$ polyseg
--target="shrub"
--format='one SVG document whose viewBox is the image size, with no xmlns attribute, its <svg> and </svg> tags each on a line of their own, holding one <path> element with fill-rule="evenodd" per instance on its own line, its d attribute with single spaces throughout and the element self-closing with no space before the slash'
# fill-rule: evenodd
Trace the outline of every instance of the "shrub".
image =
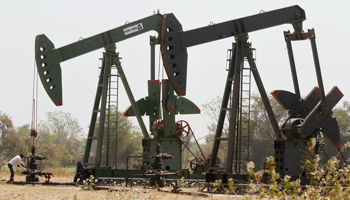
<svg viewBox="0 0 350 200">
<path fill-rule="evenodd" d="M 94 183 L 94 176 L 92 175 L 91 174 L 90 179 L 87 179 L 83 181 L 83 185 L 80 185 L 80 188 L 83 190 L 88 191 L 95 190 L 93 189 Z"/>
<path fill-rule="evenodd" d="M 246 188 L 247 193 L 245 195 L 246 199 L 249 199 L 253 197 L 272 199 L 318 199 L 322 198 L 329 199 L 350 199 L 350 165 L 344 166 L 340 168 L 340 161 L 336 158 L 338 157 L 350 147 L 350 142 L 346 143 L 335 157 L 330 158 L 324 166 L 320 166 L 320 159 L 319 155 L 315 155 L 313 154 L 316 143 L 316 139 L 314 138 L 309 141 L 305 152 L 302 169 L 303 170 L 298 179 L 294 181 L 290 180 L 290 176 L 281 177 L 275 170 L 275 160 L 273 156 L 267 157 L 267 165 L 269 177 L 268 185 L 262 182 L 263 173 L 262 171 L 254 172 L 255 164 L 252 162 L 247 163 L 247 174 L 249 174 L 249 184 Z M 305 171 L 310 179 L 310 185 L 302 187 L 300 177 Z M 221 179 L 211 184 L 213 188 L 212 192 L 217 192 L 221 187 Z M 229 189 L 230 193 L 234 193 L 234 183 L 229 181 Z"/>
</svg>

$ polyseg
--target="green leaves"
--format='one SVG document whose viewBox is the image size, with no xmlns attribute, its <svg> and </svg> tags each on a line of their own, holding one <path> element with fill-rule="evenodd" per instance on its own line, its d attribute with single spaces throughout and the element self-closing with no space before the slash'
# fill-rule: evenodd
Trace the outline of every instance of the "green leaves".
<svg viewBox="0 0 350 200">
<path fill-rule="evenodd" d="M 9 161 L 7 160 L 21 153 L 26 155 L 29 151 L 28 152 L 28 147 L 25 142 L 23 135 L 28 134 L 30 133 L 29 126 L 30 125 L 25 125 L 20 127 L 16 129 L 13 125 L 12 121 L 10 116 L 0 111 L 0 156 L 6 157 L 1 159 L 0 164 L 4 164 Z"/>
<path fill-rule="evenodd" d="M 78 186 L 83 190 L 87 191 L 91 191 L 94 190 L 94 176 L 92 175 L 90 175 L 90 179 L 87 179 L 83 181 L 83 185 Z"/>
<path fill-rule="evenodd" d="M 37 132 L 39 133 L 36 139 L 37 153 L 44 153 L 41 155 L 47 156 L 49 160 L 41 163 L 45 166 L 53 166 L 63 164 L 67 164 L 74 165 L 75 159 L 78 158 L 82 158 L 82 154 L 84 145 L 86 139 L 83 132 L 81 127 L 77 119 L 73 118 L 70 113 L 59 111 L 54 111 L 50 112 L 46 112 L 46 119 L 40 121 Z"/>
</svg>

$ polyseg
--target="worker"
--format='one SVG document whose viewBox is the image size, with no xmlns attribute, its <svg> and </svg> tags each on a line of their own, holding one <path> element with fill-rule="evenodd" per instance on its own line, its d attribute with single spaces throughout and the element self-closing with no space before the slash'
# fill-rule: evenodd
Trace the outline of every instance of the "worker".
<svg viewBox="0 0 350 200">
<path fill-rule="evenodd" d="M 79 182 L 82 183 L 85 179 L 90 177 L 90 174 L 86 167 L 81 164 L 81 162 L 78 162 L 76 163 L 77 167 L 76 174 L 74 178 L 74 182 L 77 182 L 78 177 L 79 178 Z"/>
<path fill-rule="evenodd" d="M 23 154 L 19 154 L 21 155 L 18 155 L 13 158 L 9 161 L 8 166 L 11 172 L 10 182 L 13 182 L 14 176 L 13 165 L 14 167 L 17 163 L 17 165 L 19 168 L 21 164 L 22 167 L 26 167 L 25 166 L 22 162 L 23 157 L 24 158 Z"/>
</svg>

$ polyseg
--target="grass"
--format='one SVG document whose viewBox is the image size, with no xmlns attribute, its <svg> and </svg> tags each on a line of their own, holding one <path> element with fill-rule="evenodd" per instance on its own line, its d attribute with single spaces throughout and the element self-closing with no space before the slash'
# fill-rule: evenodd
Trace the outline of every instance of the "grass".
<svg viewBox="0 0 350 200">
<path fill-rule="evenodd" d="M 49 172 L 50 172 L 54 174 L 54 175 L 61 176 L 74 176 L 76 172 L 76 168 L 54 168 L 50 169 L 46 169 L 42 171 Z"/>
<path fill-rule="evenodd" d="M 211 195 L 210 198 L 204 198 L 193 195 L 185 195 L 160 192 L 153 190 L 145 189 L 141 187 L 133 187 L 132 191 L 122 192 L 109 192 L 105 190 L 83 191 L 80 187 L 68 186 L 57 186 L 27 185 L 15 185 L 2 183 L 0 186 L 0 199 L 34 199 L 38 200 L 45 199 L 80 199 L 119 200 L 125 199 L 136 200 L 140 199 L 159 200 L 165 199 L 184 200 L 214 199 L 240 199 L 236 196 L 218 195 Z M 75 172 L 75 168 L 53 168 L 44 170 L 44 171 L 53 173 L 54 175 L 51 181 L 54 182 L 72 182 Z M 10 175 L 9 169 L 4 167 L 0 172 L 0 179 L 9 179 Z M 15 181 L 25 181 L 25 175 L 21 174 L 20 169 L 16 169 Z M 196 192 L 199 188 L 183 188 L 183 190 Z M 166 188 L 167 190 L 171 190 L 171 188 Z M 39 179 L 43 181 L 43 177 Z"/>
<path fill-rule="evenodd" d="M 155 190 L 151 190 L 140 187 L 133 187 L 133 189 L 129 191 L 121 192 L 109 192 L 105 190 L 83 191 L 80 187 L 68 186 L 56 186 L 24 185 L 0 184 L 0 199 L 33 199 L 37 200 L 48 199 L 52 200 L 59 199 L 71 199 L 69 200 L 78 199 L 82 199 L 86 200 L 90 199 L 107 200 L 121 200 L 125 199 L 136 200 L 161 200 L 165 199 L 180 200 L 197 200 L 206 199 L 211 200 L 222 199 L 226 200 L 239 199 L 243 198 L 243 196 L 237 197 L 239 196 L 227 195 L 220 195 L 213 194 L 208 198 L 200 197 L 193 195 L 185 195 L 169 193 L 159 192 Z M 197 191 L 197 188 L 187 189 L 188 190 Z"/>
</svg>

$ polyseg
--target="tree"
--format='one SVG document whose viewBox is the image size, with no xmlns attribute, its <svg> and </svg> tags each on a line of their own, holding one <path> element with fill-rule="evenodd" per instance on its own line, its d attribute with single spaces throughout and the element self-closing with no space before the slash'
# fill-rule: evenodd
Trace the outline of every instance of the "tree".
<svg viewBox="0 0 350 200">
<path fill-rule="evenodd" d="M 212 152 L 212 147 L 214 142 L 216 131 L 219 115 L 221 106 L 222 98 L 218 96 L 215 96 L 211 101 L 207 103 L 202 105 L 203 114 L 207 117 L 209 122 L 207 126 L 209 132 L 205 140 L 206 142 L 203 146 L 203 151 L 206 156 L 210 156 Z M 220 147 L 219 145 L 218 157 L 220 158 L 221 162 L 222 163 L 226 163 L 227 146 L 227 142 L 221 142 Z M 224 124 L 222 133 L 222 137 L 228 137 L 228 122 L 229 116 L 228 118 L 229 113 L 227 112 Z M 198 154 L 198 152 L 195 153 Z"/>
<path fill-rule="evenodd" d="M 349 116 L 350 108 L 350 102 L 346 101 L 344 101 L 342 106 L 333 109 L 333 118 L 334 116 L 337 120 L 341 136 L 350 136 L 350 114 Z"/>
<path fill-rule="evenodd" d="M 110 124 L 107 123 L 107 116 L 104 126 L 104 132 L 106 133 L 109 126 L 109 133 L 110 137 L 109 139 L 111 146 L 109 147 L 110 151 L 110 157 L 116 157 L 113 155 L 116 150 L 117 154 L 117 168 L 125 168 L 126 164 L 126 157 L 130 155 L 142 155 L 142 139 L 143 137 L 141 133 L 139 128 L 136 128 L 128 118 L 124 117 L 122 113 L 118 111 L 116 115 L 116 109 L 111 109 L 110 120 L 109 118 Z M 94 136 L 98 137 L 99 131 L 98 133 L 99 125 L 99 117 L 97 117 L 94 133 Z M 90 149 L 93 151 L 91 155 L 95 155 L 96 144 Z M 136 158 L 134 164 L 139 164 L 141 167 L 141 163 L 138 163 Z M 116 139 L 116 143 L 110 141 L 115 141 L 114 136 L 117 135 Z M 94 162 L 94 160 L 89 160 L 89 162 Z M 116 161 L 110 160 L 111 163 Z M 117 124 L 117 132 L 115 128 Z M 106 149 L 106 146 L 102 147 Z M 106 141 L 106 138 L 103 140 Z"/>
<path fill-rule="evenodd" d="M 250 125 L 251 131 L 250 136 L 250 160 L 254 162 L 257 167 L 258 168 L 262 169 L 263 164 L 262 164 L 265 159 L 269 156 L 274 155 L 274 141 L 276 137 L 274 132 L 266 110 L 262 100 L 259 94 L 253 94 L 251 97 L 252 102 L 251 105 L 251 116 Z M 284 110 L 272 96 L 269 96 L 269 100 L 278 125 L 281 126 L 288 117 L 287 111 Z"/>
<path fill-rule="evenodd" d="M 53 161 L 59 161 L 55 163 L 53 162 L 50 163 L 44 162 L 50 165 L 58 164 L 73 165 L 75 161 L 75 157 L 82 153 L 82 148 L 81 148 L 84 144 L 85 138 L 83 138 L 83 134 L 82 129 L 77 119 L 72 118 L 70 113 L 66 113 L 61 111 L 54 111 L 52 112 L 46 112 L 46 120 L 41 120 L 38 126 L 38 135 L 36 140 L 38 144 L 36 148 L 37 150 L 37 154 L 41 154 L 48 157 Z"/>
<path fill-rule="evenodd" d="M 25 155 L 29 154 L 28 153 L 28 148 L 24 140 L 24 135 L 20 135 L 24 132 L 18 132 L 13 125 L 11 118 L 6 114 L 0 111 L 0 135 L 1 133 L 0 142 L 0 153 L 1 165 L 5 164 L 13 157 L 21 153 Z M 20 130 L 22 130 L 22 127 L 20 127 Z"/>
<path fill-rule="evenodd" d="M 346 101 L 344 101 L 342 106 L 334 108 L 332 111 L 333 111 L 333 115 L 332 116 L 336 118 L 339 128 L 340 136 L 341 146 L 345 144 L 346 142 L 350 141 L 350 114 L 349 116 L 350 108 L 350 102 Z M 330 143 L 325 138 L 325 150 L 327 155 L 330 156 L 334 156 L 338 154 L 338 150 L 332 147 Z M 349 159 L 350 157 L 350 152 L 348 151 L 347 151 L 343 153 L 345 159 Z M 341 160 L 341 164 L 345 161 Z"/>
<path fill-rule="evenodd" d="M 269 156 L 273 155 L 274 151 L 273 146 L 273 141 L 276 139 L 267 113 L 265 107 L 259 94 L 252 94 L 251 97 L 250 124 L 250 132 L 249 136 L 250 144 L 250 160 L 256 163 L 256 167 L 262 167 L 262 163 L 265 158 Z M 221 105 L 221 98 L 217 96 L 211 101 L 202 106 L 203 108 L 203 112 L 209 119 L 208 127 L 209 133 L 206 139 L 206 144 L 204 148 L 206 152 L 210 151 L 211 154 L 213 143 L 219 114 Z M 282 108 L 272 96 L 270 96 L 269 99 L 271 105 L 277 121 L 280 126 L 288 116 L 286 111 Z M 227 142 L 221 142 L 219 149 L 218 156 L 221 160 L 224 164 L 226 159 L 227 153 Z M 227 137 L 228 135 L 228 121 L 226 121 L 230 118 L 226 115 L 222 136 Z"/>
<path fill-rule="evenodd" d="M 6 141 L 9 137 L 15 133 L 15 128 L 14 130 L 13 124 L 11 119 L 7 114 L 0 111 L 0 154 L 3 154 L 5 150 L 5 145 L 7 141 Z"/>
</svg>

